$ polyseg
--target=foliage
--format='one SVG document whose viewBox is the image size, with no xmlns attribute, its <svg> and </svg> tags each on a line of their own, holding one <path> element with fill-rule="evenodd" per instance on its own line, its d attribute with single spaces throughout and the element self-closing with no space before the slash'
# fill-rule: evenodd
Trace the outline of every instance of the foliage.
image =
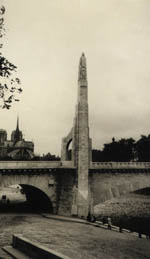
<svg viewBox="0 0 150 259">
<path fill-rule="evenodd" d="M 43 153 L 43 156 L 37 155 L 35 155 L 32 159 L 32 160 L 37 161 L 59 161 L 60 159 L 60 157 L 55 155 L 52 155 L 52 154 L 48 152 L 45 156 Z"/>
<path fill-rule="evenodd" d="M 92 161 L 95 162 L 101 162 L 105 161 L 103 154 L 103 151 L 94 149 L 93 151 L 92 149 Z"/>
<path fill-rule="evenodd" d="M 133 149 L 135 141 L 135 140 L 131 138 L 127 139 L 122 139 L 118 141 L 114 141 L 116 140 L 113 138 L 111 143 L 105 144 L 103 150 L 97 150 L 99 151 L 94 150 L 93 155 L 93 161 L 108 161 L 125 162 L 129 161 L 134 160 L 134 154 Z"/>
<path fill-rule="evenodd" d="M 138 161 L 150 161 L 150 135 L 146 136 L 142 135 L 140 139 L 136 142 L 136 148 L 135 146 L 136 151 L 136 155 L 138 159 Z"/>
<path fill-rule="evenodd" d="M 142 135 L 139 140 L 135 141 L 133 138 L 123 139 L 117 141 L 113 138 L 111 143 L 104 144 L 104 146 L 102 150 L 93 150 L 92 153 L 92 158 L 94 162 L 112 161 L 121 162 L 125 162 L 134 161 L 143 162 L 141 161 L 149 162 L 150 160 L 150 135 L 146 136 Z"/>
<path fill-rule="evenodd" d="M 13 101 L 18 101 L 20 100 L 16 97 L 17 95 L 17 94 L 22 92 L 22 90 L 20 87 L 20 79 L 16 77 L 16 79 L 13 75 L 14 72 L 16 72 L 17 67 L 3 56 L 2 52 L 0 52 L 0 108 L 4 108 L 9 109 L 11 106 Z M 4 24 L 4 18 L 5 8 L 6 7 L 2 6 L 0 8 L 0 38 L 2 38 L 3 37 L 5 33 Z M 0 47 L 2 50 L 3 45 L 1 42 Z"/>
<path fill-rule="evenodd" d="M 59 161 L 60 159 L 60 157 L 58 156 L 52 155 L 51 153 L 47 153 L 45 156 L 44 154 L 42 158 L 41 156 L 41 160 L 48 161 Z"/>
</svg>

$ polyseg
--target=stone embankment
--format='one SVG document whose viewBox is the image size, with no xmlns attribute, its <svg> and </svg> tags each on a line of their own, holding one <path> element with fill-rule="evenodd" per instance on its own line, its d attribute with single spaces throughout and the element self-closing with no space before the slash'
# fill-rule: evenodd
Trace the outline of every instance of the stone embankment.
<svg viewBox="0 0 150 259">
<path fill-rule="evenodd" d="M 95 215 L 100 219 L 110 216 L 112 219 L 113 223 L 118 225 L 123 225 L 123 227 L 128 228 L 134 231 L 143 233 L 148 234 L 150 233 L 150 196 L 141 195 L 135 194 L 129 194 L 128 196 L 124 196 L 110 200 L 96 206 L 95 207 Z"/>
<path fill-rule="evenodd" d="M 104 202 L 95 206 L 95 213 L 96 215 L 109 216 L 121 216 L 123 215 L 144 217 L 145 216 L 150 217 L 150 196 L 147 196 L 135 194 L 131 194 L 117 198 L 112 199 Z"/>
</svg>

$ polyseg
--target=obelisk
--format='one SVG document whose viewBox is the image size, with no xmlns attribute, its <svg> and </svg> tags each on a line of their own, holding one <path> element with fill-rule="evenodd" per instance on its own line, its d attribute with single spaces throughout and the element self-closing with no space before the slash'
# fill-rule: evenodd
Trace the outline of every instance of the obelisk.
<svg viewBox="0 0 150 259">
<path fill-rule="evenodd" d="M 89 209 L 89 167 L 91 151 L 91 149 L 90 151 L 91 145 L 89 137 L 88 112 L 88 86 L 87 77 L 86 58 L 84 54 L 83 52 L 79 62 L 78 86 L 78 97 L 76 109 L 76 113 L 74 125 L 74 134 L 73 153 L 75 165 L 77 169 L 77 213 L 79 217 L 85 217 L 88 215 Z"/>
</svg>

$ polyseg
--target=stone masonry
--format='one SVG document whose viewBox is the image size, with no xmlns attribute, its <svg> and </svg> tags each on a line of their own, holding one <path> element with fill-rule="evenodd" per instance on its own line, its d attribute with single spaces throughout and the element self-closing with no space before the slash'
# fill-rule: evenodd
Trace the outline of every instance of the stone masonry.
<svg viewBox="0 0 150 259">
<path fill-rule="evenodd" d="M 77 169 L 76 199 L 76 204 L 73 204 L 72 209 L 72 214 L 76 214 L 80 217 L 87 216 L 91 206 L 90 203 L 91 199 L 90 197 L 89 174 L 89 167 L 91 159 L 91 140 L 89 137 L 88 113 L 88 86 L 87 79 L 86 58 L 83 52 L 80 59 L 79 64 L 78 87 L 78 98 L 76 108 L 76 112 L 73 127 L 67 137 L 63 138 L 62 145 L 62 152 L 61 157 L 62 161 L 68 159 L 68 148 L 71 141 L 72 141 L 72 157 L 71 159 L 73 164 Z"/>
</svg>

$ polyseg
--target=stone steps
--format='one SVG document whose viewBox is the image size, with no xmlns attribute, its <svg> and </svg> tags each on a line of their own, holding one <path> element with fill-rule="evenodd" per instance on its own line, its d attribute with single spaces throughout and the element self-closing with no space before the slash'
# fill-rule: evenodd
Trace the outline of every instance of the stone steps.
<svg viewBox="0 0 150 259">
<path fill-rule="evenodd" d="M 15 248 L 14 248 L 11 246 L 6 246 L 2 248 L 3 250 L 13 258 L 17 259 L 21 258 L 22 259 L 29 259 L 31 258 L 27 256 L 23 253 Z"/>
<path fill-rule="evenodd" d="M 49 259 L 72 259 L 69 257 L 64 255 L 53 250 L 43 246 L 36 242 L 30 241 L 29 239 L 25 238 L 20 235 L 13 235 L 12 246 L 9 246 L 3 247 L 3 250 L 9 254 L 12 258 L 21 259 L 42 259 L 40 258 Z"/>
</svg>

